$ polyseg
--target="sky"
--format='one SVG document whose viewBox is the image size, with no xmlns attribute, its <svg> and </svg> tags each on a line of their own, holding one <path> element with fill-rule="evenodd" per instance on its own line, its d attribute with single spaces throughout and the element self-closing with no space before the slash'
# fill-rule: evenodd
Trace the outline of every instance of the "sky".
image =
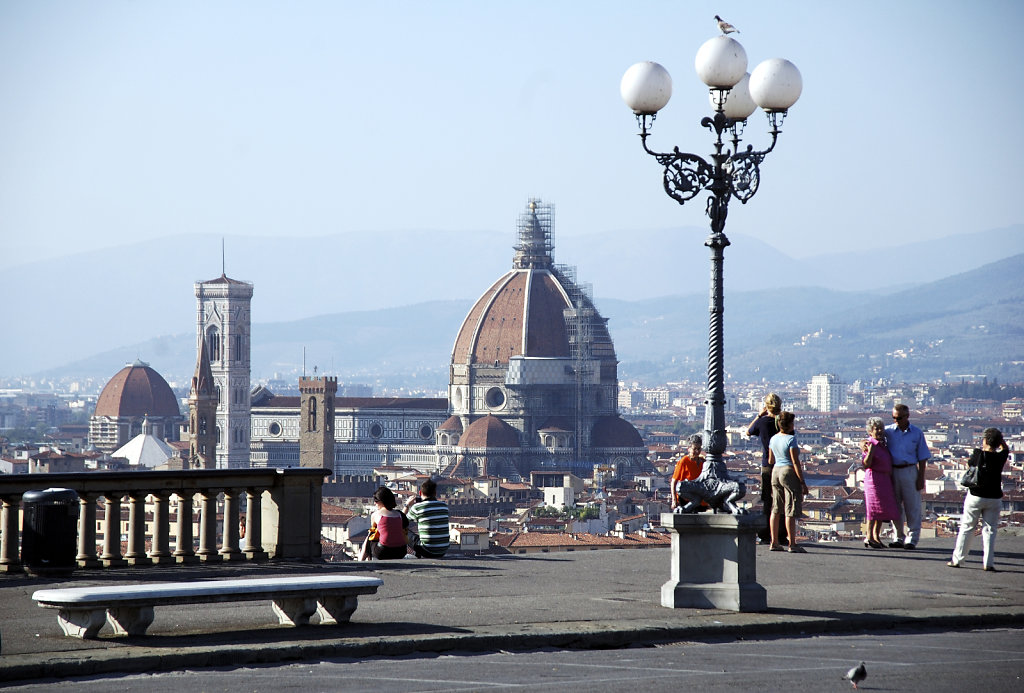
<svg viewBox="0 0 1024 693">
<path fill-rule="evenodd" d="M 663 194 L 660 166 L 641 150 L 634 116 L 619 98 L 620 76 L 636 61 L 657 60 L 673 75 L 673 98 L 657 119 L 649 144 L 660 151 L 711 152 L 711 135 L 699 125 L 711 106 L 692 66 L 698 47 L 719 32 L 712 17 L 718 13 L 738 28 L 752 69 L 763 59 L 783 56 L 798 65 L 804 92 L 785 122 L 779 144 L 763 163 L 761 190 L 746 206 L 733 201 L 726 230 L 759 238 L 795 258 L 935 239 L 1020 223 L 1024 42 L 1024 4 L 1017 1 L 661 1 L 379 2 L 95 1 L 5 0 L 0 3 L 0 268 L 142 240 L 192 233 L 294 237 L 401 230 L 508 232 L 531 195 L 556 204 L 556 236 L 707 225 L 702 198 L 681 206 Z M 746 141 L 759 149 L 767 143 L 765 116 L 758 111 L 748 123 Z"/>
</svg>

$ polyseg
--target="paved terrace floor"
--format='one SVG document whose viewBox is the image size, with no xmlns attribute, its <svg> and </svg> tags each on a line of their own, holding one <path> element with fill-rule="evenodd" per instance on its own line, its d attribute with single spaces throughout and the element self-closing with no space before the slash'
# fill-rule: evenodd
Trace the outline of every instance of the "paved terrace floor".
<svg viewBox="0 0 1024 693">
<path fill-rule="evenodd" d="M 866 549 L 861 543 L 807 544 L 807 554 L 774 553 L 757 546 L 757 579 L 767 590 L 768 611 L 762 614 L 660 607 L 660 585 L 669 579 L 670 549 L 602 550 L 515 556 L 336 564 L 272 564 L 77 571 L 73 578 L 56 581 L 17 575 L 0 576 L 0 681 L 350 657 L 393 656 L 415 652 L 527 650 L 544 647 L 597 648 L 689 640 L 857 631 L 895 627 L 962 628 L 1024 624 L 1024 537 L 998 536 L 996 573 L 980 570 L 980 539 L 964 568 L 947 568 L 952 539 L 924 540 L 916 551 Z M 362 596 L 350 624 L 292 628 L 278 626 L 269 602 L 202 605 L 155 609 L 155 619 L 145 637 L 114 638 L 106 625 L 98 640 L 86 641 L 62 636 L 54 610 L 37 608 L 30 595 L 39 588 L 176 580 L 308 574 L 313 573 L 376 575 L 385 582 L 377 595 Z"/>
</svg>

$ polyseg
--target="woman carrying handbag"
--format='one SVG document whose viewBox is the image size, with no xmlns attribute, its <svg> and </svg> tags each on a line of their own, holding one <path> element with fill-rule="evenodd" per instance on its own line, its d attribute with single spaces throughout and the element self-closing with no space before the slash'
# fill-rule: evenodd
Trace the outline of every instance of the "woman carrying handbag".
<svg viewBox="0 0 1024 693">
<path fill-rule="evenodd" d="M 969 488 L 965 498 L 960 528 L 952 556 L 947 565 L 954 568 L 960 567 L 969 552 L 969 547 L 979 520 L 983 522 L 982 534 L 983 544 L 983 568 L 987 571 L 994 571 L 994 545 L 1002 504 L 1002 471 L 1007 460 L 1009 451 L 999 430 L 995 428 L 987 428 L 983 433 L 983 445 L 981 449 L 975 449 L 969 462 L 970 468 L 961 483 Z M 976 475 L 974 483 L 968 486 L 972 472 Z"/>
</svg>

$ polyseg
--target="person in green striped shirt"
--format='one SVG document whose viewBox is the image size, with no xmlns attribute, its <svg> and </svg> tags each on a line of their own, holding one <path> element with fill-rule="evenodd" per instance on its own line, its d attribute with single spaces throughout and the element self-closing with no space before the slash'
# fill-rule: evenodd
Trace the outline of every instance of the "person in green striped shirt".
<svg viewBox="0 0 1024 693">
<path fill-rule="evenodd" d="M 406 506 L 406 513 L 410 521 L 417 522 L 417 532 L 411 535 L 412 545 L 415 555 L 419 558 L 440 558 L 445 554 L 449 546 L 449 511 L 447 505 L 436 498 L 437 486 L 435 480 L 429 479 L 421 484 L 419 498 L 412 498 Z"/>
</svg>

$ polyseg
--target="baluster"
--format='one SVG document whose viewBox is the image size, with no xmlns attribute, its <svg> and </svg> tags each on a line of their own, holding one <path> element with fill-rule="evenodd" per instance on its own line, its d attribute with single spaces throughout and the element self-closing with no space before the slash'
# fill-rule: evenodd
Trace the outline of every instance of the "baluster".
<svg viewBox="0 0 1024 693">
<path fill-rule="evenodd" d="M 0 538 L 0 572 L 12 572 L 21 568 L 19 546 L 19 529 L 18 522 L 19 516 L 20 494 L 0 497 L 0 530 L 2 534 Z"/>
<path fill-rule="evenodd" d="M 267 555 L 262 546 L 262 504 L 263 490 L 259 488 L 247 488 L 246 493 L 246 533 L 243 551 L 249 560 L 267 560 Z"/>
<path fill-rule="evenodd" d="M 165 564 L 173 561 L 169 547 L 169 533 L 170 529 L 169 514 L 169 500 L 170 492 L 160 491 L 153 494 L 153 541 L 151 549 L 148 555 L 153 564 Z"/>
<path fill-rule="evenodd" d="M 152 563 L 145 553 L 146 530 L 145 523 L 145 501 L 148 494 L 144 491 L 135 490 L 129 493 L 129 511 L 128 544 L 125 556 L 129 565 L 148 565 Z"/>
<path fill-rule="evenodd" d="M 114 492 L 107 492 L 104 496 L 104 532 L 103 553 L 100 558 L 103 567 L 114 567 L 126 565 L 121 553 L 121 496 Z"/>
<path fill-rule="evenodd" d="M 216 553 L 216 508 L 218 491 L 214 489 L 207 489 L 200 492 L 201 513 L 200 518 L 200 545 L 197 554 L 202 561 L 209 561 Z"/>
<path fill-rule="evenodd" d="M 193 509 L 193 492 L 178 492 L 177 497 L 177 528 L 175 558 L 178 563 L 193 563 L 197 561 L 194 544 L 193 531 L 194 514 Z"/>
<path fill-rule="evenodd" d="M 78 554 L 75 559 L 79 567 L 88 568 L 97 568 L 100 564 L 97 556 L 96 527 L 97 514 L 96 509 L 98 495 L 81 492 L 79 496 L 80 509 L 78 533 Z"/>
<path fill-rule="evenodd" d="M 224 561 L 232 561 L 241 559 L 242 555 L 239 549 L 239 518 L 238 493 L 236 489 L 229 488 L 224 490 L 223 537 L 222 546 L 219 553 Z"/>
</svg>

